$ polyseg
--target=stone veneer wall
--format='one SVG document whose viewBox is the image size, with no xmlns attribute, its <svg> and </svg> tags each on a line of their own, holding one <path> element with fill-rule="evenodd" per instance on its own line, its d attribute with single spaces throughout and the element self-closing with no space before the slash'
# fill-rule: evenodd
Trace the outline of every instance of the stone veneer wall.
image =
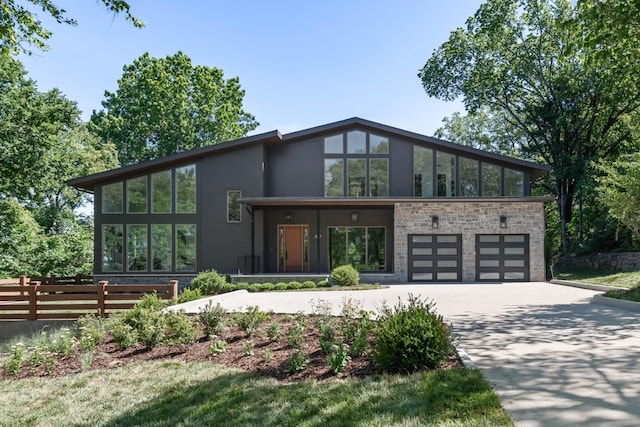
<svg viewBox="0 0 640 427">
<path fill-rule="evenodd" d="M 629 271 L 640 271 L 640 252 L 608 252 L 579 257 L 565 257 L 557 260 L 555 266 L 557 268 L 568 267 L 594 269 L 598 270 Z"/>
<path fill-rule="evenodd" d="M 476 271 L 475 234 L 529 234 L 530 281 L 545 281 L 544 243 L 545 220 L 543 202 L 507 201 L 494 200 L 493 202 L 457 201 L 433 201 L 396 203 L 394 213 L 394 273 L 396 281 L 408 281 L 408 234 L 462 234 L 462 281 L 471 282 L 476 281 Z M 499 218 L 502 214 L 507 217 L 507 228 L 499 228 Z M 433 229 L 431 222 L 434 215 L 439 216 L 439 229 Z"/>
</svg>

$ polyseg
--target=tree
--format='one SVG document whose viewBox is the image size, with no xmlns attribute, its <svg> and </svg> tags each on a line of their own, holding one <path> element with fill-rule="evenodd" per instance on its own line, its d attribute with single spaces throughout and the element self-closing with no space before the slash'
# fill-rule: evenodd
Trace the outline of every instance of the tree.
<svg viewBox="0 0 640 427">
<path fill-rule="evenodd" d="M 640 241 L 640 217 L 638 214 L 640 211 L 640 152 L 623 156 L 610 163 L 598 163 L 598 169 L 603 173 L 598 179 L 599 189 L 599 198 L 607 206 L 610 215 L 615 218 L 631 230 L 635 239 Z"/>
<path fill-rule="evenodd" d="M 33 46 L 41 50 L 48 50 L 47 40 L 51 37 L 52 33 L 44 27 L 35 10 L 40 9 L 46 14 L 52 17 L 57 23 L 75 26 L 77 21 L 66 16 L 66 11 L 55 5 L 52 0 L 3 0 L 0 6 L 0 53 L 14 54 L 21 53 L 33 54 L 28 46 Z M 145 26 L 142 22 L 131 14 L 128 2 L 123 0 L 101 0 L 104 6 L 114 14 L 123 13 L 128 21 L 132 22 L 134 26 L 139 28 Z"/>
<path fill-rule="evenodd" d="M 434 136 L 468 146 L 487 151 L 510 156 L 522 158 L 526 157 L 521 148 L 525 142 L 525 138 L 518 129 L 514 129 L 502 116 L 500 112 L 495 113 L 486 108 L 483 108 L 470 114 L 462 114 L 457 112 L 443 119 L 443 126 L 437 129 Z M 523 158 L 527 160 L 531 160 L 531 158 Z"/>
<path fill-rule="evenodd" d="M 158 59 L 146 53 L 129 65 L 125 66 L 122 78 L 118 81 L 119 89 L 114 93 L 105 91 L 106 100 L 102 102 L 103 110 L 93 113 L 91 120 L 91 129 L 105 141 L 112 141 L 117 148 L 120 165 L 125 165 L 169 155 L 174 153 L 242 137 L 259 125 L 253 116 L 242 110 L 243 92 L 237 77 L 224 80 L 222 70 L 203 66 L 193 66 L 189 57 L 179 51 L 176 55 Z"/>
<path fill-rule="evenodd" d="M 560 223 L 562 252 L 567 254 L 569 246 L 567 224 L 571 221 L 575 199 L 579 198 L 583 179 L 591 174 L 590 161 L 611 158 L 628 148 L 631 142 L 631 123 L 640 109 L 640 75 L 637 71 L 638 52 L 637 43 L 617 58 L 615 65 L 597 58 L 596 51 L 584 43 L 584 35 L 591 30 L 591 21 L 567 0 L 488 0 L 467 22 L 465 27 L 453 31 L 449 39 L 436 50 L 419 73 L 427 94 L 445 100 L 453 100 L 461 96 L 468 111 L 473 113 L 484 107 L 500 113 L 511 127 L 519 130 L 526 139 L 522 147 L 523 152 L 554 167 L 553 178 Z"/>
<path fill-rule="evenodd" d="M 39 275 L 57 274 L 62 275 L 90 272 L 93 259 L 92 248 L 93 242 L 91 220 L 75 214 L 74 210 L 83 204 L 85 196 L 64 183 L 68 179 L 112 168 L 117 164 L 115 147 L 102 144 L 101 140 L 90 134 L 79 119 L 79 111 L 74 102 L 68 100 L 56 89 L 46 92 L 38 91 L 35 82 L 28 78 L 21 64 L 6 54 L 0 53 L 0 142 L 0 252 L 0 274 L 13 276 L 22 274 Z"/>
</svg>

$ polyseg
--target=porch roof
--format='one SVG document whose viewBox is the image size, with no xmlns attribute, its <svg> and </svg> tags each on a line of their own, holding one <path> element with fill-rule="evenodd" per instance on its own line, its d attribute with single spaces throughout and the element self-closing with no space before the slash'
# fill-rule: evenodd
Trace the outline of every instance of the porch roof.
<svg viewBox="0 0 640 427">
<path fill-rule="evenodd" d="M 445 197 L 429 198 L 419 197 L 397 198 L 347 198 L 307 197 L 248 197 L 240 198 L 239 202 L 250 206 L 259 207 L 340 207 L 369 206 L 374 207 L 393 206 L 397 203 L 440 203 L 444 202 L 449 203 L 461 202 L 482 203 L 523 202 L 532 202 L 547 203 L 553 201 L 554 197 L 542 196 L 532 196 L 530 197 L 500 197 L 482 198 L 478 197 L 474 198 L 468 197 Z"/>
</svg>

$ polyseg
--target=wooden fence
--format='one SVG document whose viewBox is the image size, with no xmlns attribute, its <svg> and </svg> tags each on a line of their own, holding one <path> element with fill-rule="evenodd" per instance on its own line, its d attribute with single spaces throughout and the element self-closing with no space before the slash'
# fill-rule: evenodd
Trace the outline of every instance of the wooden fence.
<svg viewBox="0 0 640 427">
<path fill-rule="evenodd" d="M 102 281 L 97 284 L 69 285 L 60 284 L 50 285 L 22 277 L 15 279 L 0 279 L 0 319 L 24 319 L 28 320 L 47 319 L 72 319 L 80 317 L 85 314 L 93 314 L 106 317 L 114 311 L 132 308 L 145 294 L 155 292 L 159 298 L 168 300 L 178 296 L 178 281 L 172 281 L 167 285 L 163 284 L 145 285 L 109 285 L 107 281 Z"/>
</svg>

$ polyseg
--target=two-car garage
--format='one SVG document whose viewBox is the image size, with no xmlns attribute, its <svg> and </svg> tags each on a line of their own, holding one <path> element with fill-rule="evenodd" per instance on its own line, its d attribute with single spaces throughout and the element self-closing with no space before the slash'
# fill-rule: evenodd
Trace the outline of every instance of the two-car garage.
<svg viewBox="0 0 640 427">
<path fill-rule="evenodd" d="M 409 234 L 408 239 L 408 277 L 411 282 L 461 282 L 463 278 L 462 270 L 463 258 L 462 234 Z M 475 234 L 475 280 L 481 282 L 495 282 L 528 281 L 530 276 L 529 271 L 530 264 L 529 255 L 529 234 Z"/>
</svg>

